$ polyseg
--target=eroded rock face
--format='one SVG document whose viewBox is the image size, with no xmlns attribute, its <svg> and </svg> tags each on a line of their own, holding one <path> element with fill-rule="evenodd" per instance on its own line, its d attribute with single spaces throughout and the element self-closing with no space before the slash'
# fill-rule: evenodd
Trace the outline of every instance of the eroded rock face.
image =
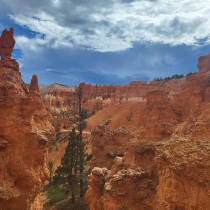
<svg viewBox="0 0 210 210">
<path fill-rule="evenodd" d="M 146 142 L 149 141 L 164 141 L 168 139 L 172 134 L 175 130 L 177 124 L 181 123 L 183 121 L 182 117 L 182 113 L 179 109 L 175 109 L 172 102 L 170 102 L 165 91 L 161 90 L 162 91 L 158 90 L 159 91 L 152 91 L 146 94 L 146 100 L 147 98 L 146 107 L 141 111 L 139 119 L 137 129 L 135 132 L 135 137 L 137 140 Z"/>
<path fill-rule="evenodd" d="M 92 210 L 100 209 L 105 210 L 114 210 L 127 209 L 137 210 L 141 209 L 158 210 L 208 210 L 210 205 L 210 173 L 209 169 L 210 151 L 210 145 L 209 141 L 210 129 L 210 67 L 208 67 L 209 54 L 208 56 L 199 58 L 199 73 L 189 74 L 186 83 L 182 85 L 182 89 L 179 94 L 174 95 L 174 101 L 168 100 L 167 94 L 162 91 L 156 90 L 146 94 L 147 104 L 143 110 L 139 122 L 139 126 L 129 140 L 126 146 L 127 150 L 122 157 L 115 157 L 111 168 L 103 164 L 104 169 L 98 168 L 100 149 L 97 150 L 97 155 L 93 149 L 93 156 L 98 158 L 92 173 L 89 177 L 90 185 L 86 195 L 86 200 Z M 98 144 L 100 144 L 100 138 L 98 138 Z"/>
<path fill-rule="evenodd" d="M 148 92 L 161 90 L 165 91 L 167 97 L 170 101 L 174 101 L 174 95 L 180 92 L 183 84 L 186 82 L 186 78 L 179 79 L 174 79 L 167 81 L 151 81 L 149 85 L 147 82 L 130 82 L 129 85 L 121 86 L 118 85 L 116 86 L 111 85 L 109 86 L 94 85 L 82 83 L 80 84 L 83 86 L 84 94 L 83 96 L 86 101 L 83 105 L 83 110 L 87 109 L 89 111 L 98 110 L 115 104 L 122 103 L 129 101 L 140 102 L 146 102 L 146 95 Z M 40 87 L 40 91 L 45 107 L 56 106 L 62 107 L 64 106 L 68 107 L 72 101 L 75 97 L 74 93 L 76 88 L 70 87 L 61 86 L 54 84 L 47 87 Z"/>
<path fill-rule="evenodd" d="M 130 139 L 131 135 L 129 131 L 124 127 L 120 127 L 114 131 L 112 131 L 105 125 L 98 125 L 99 130 L 93 131 L 92 132 L 92 137 L 91 141 L 92 147 L 92 151 L 94 155 L 91 161 L 90 166 L 92 168 L 96 166 L 101 167 L 105 167 L 109 169 L 112 167 L 114 159 L 117 156 L 123 156 L 127 149 L 127 145 Z"/>
<path fill-rule="evenodd" d="M 111 170 L 103 169 L 95 167 L 89 177 L 89 188 L 86 195 L 86 200 L 91 210 L 102 209 L 106 210 L 131 209 L 135 210 L 142 209 L 160 210 L 183 209 L 183 210 L 192 209 L 208 209 L 210 204 L 210 177 L 209 169 L 210 147 L 210 143 L 192 138 L 173 135 L 169 141 L 160 143 L 150 142 L 145 143 L 134 140 L 130 142 L 129 150 L 125 153 L 124 157 L 116 157 Z"/>
<path fill-rule="evenodd" d="M 155 156 L 155 144 L 149 143 L 143 143 L 135 141 L 131 141 L 129 151 L 125 153 L 124 157 L 116 157 L 112 166 L 111 170 L 104 169 L 103 168 L 104 173 L 99 172 L 103 169 L 96 167 L 92 171 L 91 175 L 89 175 L 89 188 L 86 194 L 86 201 L 89 205 L 90 209 L 93 210 L 99 209 L 103 210 L 136 209 L 153 209 L 153 202 L 155 198 L 156 192 L 156 188 L 158 184 L 158 176 L 156 168 L 152 162 L 152 161 Z"/>
<path fill-rule="evenodd" d="M 41 97 L 39 93 L 33 94 L 27 91 L 26 84 L 21 80 L 21 75 L 18 69 L 19 67 L 17 62 L 12 59 L 8 59 L 4 60 L 0 60 L 0 210 L 23 210 L 23 209 L 38 210 L 42 209 L 40 191 L 45 184 L 45 180 L 50 176 L 46 164 L 46 160 L 49 146 L 55 137 L 54 129 L 48 119 L 48 114 L 43 105 Z"/>
<path fill-rule="evenodd" d="M 165 210 L 174 209 L 197 209 L 195 210 L 209 209 L 210 203 L 210 175 L 209 170 L 210 148 L 210 142 L 202 141 L 199 139 L 182 136 L 174 135 L 169 141 L 165 143 L 161 150 L 159 150 L 155 159 L 154 162 L 158 166 L 159 180 L 159 184 L 157 187 L 157 191 L 154 205 L 154 209 L 167 209 Z"/>
</svg>

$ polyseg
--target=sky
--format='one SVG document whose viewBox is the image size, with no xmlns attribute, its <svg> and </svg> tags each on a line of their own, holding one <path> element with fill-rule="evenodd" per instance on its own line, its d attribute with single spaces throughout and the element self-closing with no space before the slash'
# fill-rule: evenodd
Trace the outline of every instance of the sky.
<svg viewBox="0 0 210 210">
<path fill-rule="evenodd" d="M 16 41 L 12 57 L 19 62 L 22 78 L 26 83 L 30 83 L 33 74 L 38 76 L 39 85 L 49 85 L 55 83 L 64 84 L 70 86 L 74 86 L 80 82 L 105 85 L 125 85 L 132 81 L 147 81 L 148 83 L 156 77 L 167 77 L 176 74 L 185 74 L 198 71 L 197 66 L 198 58 L 203 55 L 209 54 L 210 48 L 210 0 L 14 0 L 0 0 L 0 34 L 6 28 L 8 31 L 12 26 L 14 29 L 14 37 Z"/>
</svg>

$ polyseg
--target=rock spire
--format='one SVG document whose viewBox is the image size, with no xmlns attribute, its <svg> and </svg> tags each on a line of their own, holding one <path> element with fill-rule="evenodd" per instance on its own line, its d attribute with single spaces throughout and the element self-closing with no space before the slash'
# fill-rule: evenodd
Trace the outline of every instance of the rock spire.
<svg viewBox="0 0 210 210">
<path fill-rule="evenodd" d="M 31 82 L 29 88 L 29 92 L 35 92 L 35 91 L 39 93 L 38 80 L 37 76 L 35 75 L 34 74 L 31 80 Z"/>
<path fill-rule="evenodd" d="M 0 52 L 1 60 L 7 60 L 11 59 L 11 57 L 14 45 L 15 45 L 15 41 L 13 37 L 14 33 L 14 32 L 13 28 L 10 28 L 9 32 L 6 28 L 2 33 L 2 34 L 0 38 Z"/>
</svg>

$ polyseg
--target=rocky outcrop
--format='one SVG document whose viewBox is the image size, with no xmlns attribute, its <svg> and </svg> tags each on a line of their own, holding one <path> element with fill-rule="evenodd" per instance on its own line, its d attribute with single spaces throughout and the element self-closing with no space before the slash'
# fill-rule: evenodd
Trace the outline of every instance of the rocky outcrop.
<svg viewBox="0 0 210 210">
<path fill-rule="evenodd" d="M 167 96 L 170 101 L 174 101 L 174 95 L 180 92 L 183 84 L 186 82 L 186 78 L 179 79 L 174 79 L 166 81 L 151 81 L 149 85 L 147 82 L 130 82 L 129 85 L 122 86 L 116 85 L 118 86 L 112 86 L 114 85 L 109 86 L 93 85 L 89 84 L 81 83 L 84 92 L 83 97 L 85 102 L 83 105 L 83 110 L 87 109 L 89 111 L 97 110 L 108 107 L 115 104 L 122 103 L 129 101 L 140 102 L 146 102 L 146 95 L 148 92 L 161 90 L 166 92 Z M 62 107 L 65 106 L 71 106 L 75 98 L 75 87 L 67 87 L 59 85 L 54 84 L 48 87 L 40 87 L 40 91 L 45 107 L 56 106 Z"/>
<path fill-rule="evenodd" d="M 209 169 L 210 147 L 209 142 L 200 141 L 194 138 L 184 137 L 173 135 L 169 141 L 160 143 L 150 142 L 143 143 L 135 140 L 131 141 L 128 150 L 123 157 L 116 157 L 113 165 L 111 169 L 95 167 L 89 177 L 89 188 L 86 195 L 86 200 L 91 210 L 102 209 L 106 210 L 131 209 L 136 210 L 141 209 L 158 210 L 163 209 L 167 210 L 176 209 L 184 209 L 182 210 L 193 209 L 200 210 L 209 208 L 209 200 L 210 180 Z"/>
<path fill-rule="evenodd" d="M 175 109 L 173 105 L 169 100 L 166 93 L 162 90 L 157 90 L 159 91 L 154 91 L 146 93 L 146 101 L 147 99 L 146 107 L 141 111 L 138 124 L 137 129 L 135 133 L 135 138 L 141 141 L 163 141 L 169 138 L 175 130 L 177 124 L 181 123 L 183 121 L 181 112 L 179 109 Z"/>
<path fill-rule="evenodd" d="M 197 66 L 199 70 L 199 73 L 205 73 L 209 71 L 210 67 L 210 54 L 208 55 L 199 57 L 198 61 L 198 65 Z"/>
<path fill-rule="evenodd" d="M 13 37 L 14 31 L 12 27 L 8 32 L 6 28 L 2 33 L 1 37 L 0 38 L 0 52 L 1 60 L 6 60 L 11 59 L 13 48 L 15 44 L 15 41 Z"/>
<path fill-rule="evenodd" d="M 35 92 L 39 93 L 38 80 L 37 76 L 35 75 L 34 74 L 31 80 L 31 82 L 29 88 L 29 92 Z"/>
<path fill-rule="evenodd" d="M 10 53 L 2 54 L 4 59 L 0 61 L 0 144 L 0 210 L 21 210 L 25 209 L 36 210 L 41 210 L 42 206 L 40 192 L 45 183 L 45 181 L 50 176 L 46 164 L 46 160 L 48 153 L 48 149 L 55 136 L 54 129 L 48 119 L 48 114 L 44 107 L 40 94 L 37 91 L 38 84 L 37 77 L 33 75 L 30 92 L 28 91 L 19 71 L 19 64 L 13 59 L 9 59 L 8 54 Z M 13 28 L 9 30 L 13 35 Z"/>
<path fill-rule="evenodd" d="M 210 203 L 210 176 L 209 170 L 210 148 L 209 138 L 210 132 L 210 79 L 209 54 L 208 56 L 199 58 L 199 72 L 188 75 L 186 83 L 182 85 L 180 92 L 174 95 L 174 99 L 172 101 L 163 90 L 156 90 L 146 94 L 146 107 L 142 110 L 137 130 L 131 136 L 126 146 L 127 150 L 122 157 L 116 156 L 112 163 L 112 167 L 104 164 L 101 169 L 97 164 L 100 163 L 99 157 L 89 177 L 89 188 L 86 195 L 86 200 L 91 210 L 101 209 L 108 210 L 130 209 L 135 210 L 141 209 L 156 210 L 186 210 L 194 209 L 198 210 L 209 209 Z M 97 155 L 101 151 L 97 149 Z M 95 154 L 93 149 L 93 160 Z"/>
<path fill-rule="evenodd" d="M 54 84 L 53 84 L 49 86 L 41 86 L 39 87 L 40 93 L 42 97 L 43 102 L 45 107 L 55 107 L 53 106 L 61 107 L 65 106 L 69 107 L 74 99 L 75 97 L 75 89 L 74 87 L 70 87 Z"/>
<path fill-rule="evenodd" d="M 186 137 L 184 136 L 174 135 L 170 140 L 163 145 L 162 149 L 158 151 L 154 163 L 157 164 L 158 169 L 159 173 L 159 184 L 157 187 L 157 191 L 154 203 L 154 209 L 194 209 L 198 210 L 209 209 L 210 203 L 210 175 L 209 170 L 210 148 L 210 142 L 203 141 L 199 139 Z"/>
<path fill-rule="evenodd" d="M 124 157 L 116 157 L 112 166 L 111 170 L 107 170 L 107 168 L 103 168 L 103 169 L 95 167 L 92 171 L 91 175 L 89 175 L 89 188 L 86 194 L 86 202 L 88 203 L 91 210 L 102 209 L 100 210 L 107 209 L 108 210 L 131 209 L 135 210 L 140 209 L 153 209 L 153 202 L 155 198 L 156 194 L 156 190 L 158 183 L 158 174 L 156 168 L 152 162 L 155 156 L 155 151 L 156 145 L 153 143 L 143 143 L 136 141 L 131 140 L 129 150 L 125 153 Z"/>
<path fill-rule="evenodd" d="M 92 151 L 94 155 L 91 161 L 90 166 L 92 168 L 96 166 L 101 167 L 107 167 L 109 170 L 113 164 L 114 158 L 117 156 L 123 156 L 126 151 L 127 147 L 127 145 L 131 136 L 129 131 L 124 127 L 120 127 L 114 131 L 112 131 L 105 125 L 98 125 L 98 130 L 92 131 L 92 136 L 91 141 L 92 147 Z"/>
</svg>

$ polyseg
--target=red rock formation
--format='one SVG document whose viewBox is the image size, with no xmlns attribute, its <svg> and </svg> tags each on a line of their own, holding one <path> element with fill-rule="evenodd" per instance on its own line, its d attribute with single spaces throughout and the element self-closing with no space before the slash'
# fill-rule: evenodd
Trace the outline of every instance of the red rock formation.
<svg viewBox="0 0 210 210">
<path fill-rule="evenodd" d="M 92 137 L 91 141 L 92 147 L 92 151 L 94 154 L 94 156 L 91 161 L 90 166 L 92 168 L 96 166 L 101 167 L 107 167 L 109 170 L 113 164 L 114 158 L 117 156 L 123 156 L 126 151 L 127 145 L 131 136 L 129 132 L 125 127 L 121 127 L 115 130 L 116 131 L 112 131 L 105 125 L 98 125 L 98 130 L 92 132 Z"/>
<path fill-rule="evenodd" d="M 14 31 L 12 27 L 8 32 L 6 28 L 2 33 L 1 37 L 0 38 L 0 52 L 1 60 L 6 60 L 11 59 L 13 48 L 15 44 L 15 41 L 13 37 Z"/>
<path fill-rule="evenodd" d="M 169 100 L 165 91 L 159 90 L 160 91 L 156 91 L 148 92 L 146 95 L 146 101 L 147 99 L 146 107 L 140 114 L 138 125 L 136 132 L 136 138 L 140 140 L 141 141 L 151 141 L 153 140 L 158 141 L 162 141 L 169 138 L 175 130 L 175 127 L 177 124 L 182 122 L 181 112 L 173 107 L 173 105 Z"/>
<path fill-rule="evenodd" d="M 175 95 L 173 101 L 168 100 L 167 94 L 162 91 L 153 91 L 146 94 L 147 106 L 142 110 L 142 114 L 139 120 L 139 126 L 132 138 L 128 139 L 127 150 L 122 157 L 116 157 L 110 170 L 104 163 L 103 168 L 94 167 L 89 178 L 90 185 L 86 195 L 86 200 L 91 210 L 102 209 L 110 210 L 129 209 L 136 210 L 140 209 L 157 210 L 181 210 L 194 209 L 198 210 L 209 209 L 210 203 L 210 173 L 209 169 L 210 149 L 209 137 L 210 133 L 210 67 L 208 66 L 210 62 L 210 56 L 199 58 L 199 73 L 192 74 L 188 75 L 186 83 L 182 85 L 182 89 L 179 93 Z M 98 148 L 97 153 L 93 149 L 93 157 L 99 157 L 100 151 Z M 99 166 L 100 160 L 99 158 L 94 166 Z M 110 144 L 106 141 L 106 147 Z M 98 144 L 100 144 L 100 139 L 98 138 Z"/>
<path fill-rule="evenodd" d="M 83 86 L 84 93 L 83 98 L 86 99 L 86 103 L 83 104 L 83 109 L 87 109 L 89 111 L 98 110 L 115 104 L 122 103 L 127 101 L 131 101 L 146 102 L 146 94 L 151 91 L 162 90 L 166 91 L 168 99 L 172 102 L 175 94 L 181 91 L 182 85 L 186 82 L 186 78 L 181 79 L 175 79 L 167 81 L 152 81 L 148 86 L 146 82 L 130 82 L 128 87 L 127 85 L 123 86 L 105 86 L 97 85 L 93 86 L 90 84 L 86 85 L 85 83 L 80 84 Z M 51 85 L 50 87 L 42 88 L 41 89 L 40 93 L 44 95 L 42 97 L 45 107 L 54 106 L 58 105 L 59 107 L 65 106 L 69 106 L 75 98 L 74 93 L 75 89 L 71 87 L 67 87 Z M 46 91 L 48 88 L 49 92 Z"/>
<path fill-rule="evenodd" d="M 28 92 L 25 84 L 22 80 L 18 67 L 18 63 L 14 60 L 9 58 L 9 53 L 2 53 L 2 47 L 1 49 L 1 53 L 3 60 L 0 61 L 0 141 L 0 210 L 21 210 L 26 209 L 37 210 L 41 210 L 42 206 L 40 192 L 45 183 L 45 180 L 50 176 L 46 164 L 46 160 L 49 146 L 55 137 L 54 129 L 48 119 L 48 114 L 44 107 L 40 94 L 36 91 L 34 95 L 32 92 Z M 3 40 L 6 40 L 6 34 Z M 12 47 L 12 45 L 4 45 L 7 46 Z M 13 34 L 13 30 L 10 30 L 11 33 Z"/>
<path fill-rule="evenodd" d="M 154 209 L 194 209 L 198 210 L 209 209 L 210 203 L 210 198 L 209 200 L 210 192 L 210 171 L 209 167 L 210 149 L 210 143 L 201 140 L 196 138 L 191 138 L 184 136 L 174 135 L 169 141 L 165 143 L 161 150 L 158 151 L 154 163 L 157 164 L 159 173 L 159 183 L 156 189 L 157 191 L 156 196 L 154 202 Z"/>
<path fill-rule="evenodd" d="M 38 92 L 39 94 L 38 80 L 37 76 L 35 75 L 34 74 L 31 80 L 31 82 L 29 88 L 29 92 Z"/>
<path fill-rule="evenodd" d="M 197 66 L 199 70 L 199 73 L 205 73 L 209 71 L 210 67 L 210 54 L 208 55 L 199 57 L 198 61 L 198 65 Z"/>
<path fill-rule="evenodd" d="M 155 156 L 155 143 L 142 143 L 138 141 L 131 141 L 129 145 L 129 151 L 125 153 L 124 157 L 116 157 L 114 161 L 114 165 L 112 166 L 111 170 L 107 170 L 107 168 L 100 169 L 102 168 L 95 167 L 89 177 L 89 188 L 86 194 L 86 202 L 88 203 L 91 210 L 101 209 L 102 210 L 106 210 L 131 209 L 135 210 L 140 209 L 147 209 L 151 210 L 153 206 L 153 202 L 155 198 L 156 192 L 156 188 L 158 184 L 158 174 L 156 168 L 152 162 Z"/>
</svg>

